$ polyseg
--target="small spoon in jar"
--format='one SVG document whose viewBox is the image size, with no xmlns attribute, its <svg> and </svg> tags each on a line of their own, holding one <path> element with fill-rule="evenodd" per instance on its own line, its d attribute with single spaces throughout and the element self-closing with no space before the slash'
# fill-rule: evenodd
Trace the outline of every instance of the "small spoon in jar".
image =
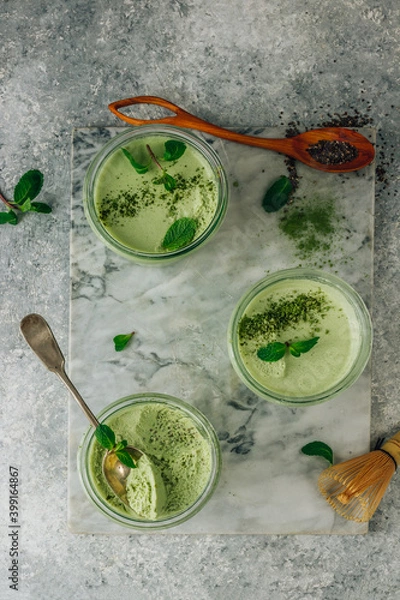
<svg viewBox="0 0 400 600">
<path fill-rule="evenodd" d="M 374 146 L 365 136 L 350 129 L 339 127 L 329 127 L 311 130 L 289 138 L 270 139 L 242 134 L 214 125 L 193 115 L 176 105 L 162 98 L 153 96 L 138 96 L 113 102 L 108 107 L 117 117 L 132 125 L 165 124 L 201 131 L 234 142 L 261 148 L 278 152 L 300 161 L 312 168 L 327 172 L 338 173 L 352 172 L 363 168 L 373 161 L 375 154 Z M 153 104 L 173 111 L 174 115 L 158 119 L 140 119 L 131 117 L 118 110 L 134 104 Z M 332 160 L 329 159 L 329 153 L 332 153 Z M 320 152 L 325 152 L 324 158 Z M 320 161 L 314 157 L 320 156 Z"/>
<path fill-rule="evenodd" d="M 33 313 L 24 317 L 20 324 L 20 329 L 26 341 L 33 351 L 41 360 L 49 370 L 57 375 L 68 389 L 82 409 L 94 428 L 98 427 L 100 423 L 85 402 L 65 372 L 65 359 L 48 324 L 41 315 Z M 126 480 L 131 469 L 119 461 L 115 453 L 108 450 L 104 456 L 102 466 L 103 474 L 111 489 L 123 502 L 129 506 L 126 496 Z M 124 448 L 136 462 L 143 456 L 143 452 L 136 448 L 128 445 Z"/>
</svg>

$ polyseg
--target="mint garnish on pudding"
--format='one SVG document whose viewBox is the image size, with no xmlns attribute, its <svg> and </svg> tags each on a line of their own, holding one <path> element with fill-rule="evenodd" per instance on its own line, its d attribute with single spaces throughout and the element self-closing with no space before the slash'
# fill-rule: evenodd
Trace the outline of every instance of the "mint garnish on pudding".
<svg viewBox="0 0 400 600">
<path fill-rule="evenodd" d="M 316 336 L 308 340 L 295 342 L 272 342 L 265 346 L 260 348 L 257 352 L 257 357 L 266 362 L 274 362 L 283 358 L 288 350 L 292 356 L 299 357 L 303 354 L 309 352 L 317 343 L 320 337 Z"/>
<path fill-rule="evenodd" d="M 211 165 L 196 147 L 164 136 L 152 134 L 131 140 L 122 147 L 116 150 L 104 161 L 98 174 L 94 191 L 96 212 L 103 227 L 116 242 L 136 252 L 165 254 L 184 247 L 202 235 L 214 220 L 219 204 L 219 190 L 217 176 Z"/>
</svg>

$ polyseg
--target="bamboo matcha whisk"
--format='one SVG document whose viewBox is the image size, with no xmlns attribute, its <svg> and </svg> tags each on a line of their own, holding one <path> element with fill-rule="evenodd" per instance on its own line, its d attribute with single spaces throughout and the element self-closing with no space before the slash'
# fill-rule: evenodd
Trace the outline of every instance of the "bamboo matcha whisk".
<svg viewBox="0 0 400 600">
<path fill-rule="evenodd" d="M 378 506 L 395 471 L 400 461 L 400 431 L 381 447 L 364 455 L 327 468 L 319 475 L 318 486 L 321 493 L 329 503 L 342 517 L 359 522 L 365 522 L 370 520 Z"/>
</svg>

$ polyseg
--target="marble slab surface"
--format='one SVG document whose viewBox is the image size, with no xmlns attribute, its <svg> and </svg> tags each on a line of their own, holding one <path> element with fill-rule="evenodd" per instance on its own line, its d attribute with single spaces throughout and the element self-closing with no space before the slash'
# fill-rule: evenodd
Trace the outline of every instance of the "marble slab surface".
<svg viewBox="0 0 400 600">
<path fill-rule="evenodd" d="M 166 531 L 164 535 L 180 533 L 258 533 L 295 534 L 310 533 L 359 534 L 368 532 L 367 525 L 347 521 L 336 515 L 316 490 L 318 474 L 328 464 L 321 458 L 304 456 L 300 450 L 303 445 L 318 438 L 332 446 L 337 462 L 369 450 L 370 414 L 370 371 L 369 366 L 354 386 L 330 402 L 308 408 L 287 408 L 266 402 L 247 390 L 233 371 L 227 354 L 226 333 L 231 311 L 246 289 L 271 271 L 300 265 L 321 267 L 339 274 L 357 289 L 370 307 L 372 288 L 374 170 L 373 165 L 356 174 L 332 175 L 297 165 L 300 182 L 294 201 L 299 202 L 318 196 L 332 201 L 341 220 L 329 250 L 317 252 L 305 258 L 298 255 L 298 248 L 277 227 L 283 213 L 268 214 L 261 208 L 261 200 L 268 186 L 278 177 L 287 173 L 284 157 L 270 152 L 206 137 L 222 158 L 230 183 L 230 196 L 227 216 L 217 235 L 197 253 L 170 266 L 148 268 L 129 262 L 106 249 L 91 231 L 85 220 L 82 205 L 82 183 L 89 163 L 101 146 L 123 128 L 82 128 L 74 131 L 72 162 L 71 295 L 71 331 L 67 370 L 94 412 L 122 396 L 146 391 L 165 392 L 181 398 L 201 409 L 216 428 L 222 446 L 223 466 L 219 487 L 208 505 L 190 521 Z M 76 465 L 77 448 L 88 424 L 80 410 L 71 399 L 69 431 L 69 527 L 72 532 L 123 534 L 135 533 L 106 520 L 88 501 L 80 485 Z M 114 335 L 136 330 L 131 346 L 116 354 L 112 341 Z M 283 136 L 284 130 L 250 127 L 245 133 L 267 137 Z M 362 129 L 363 133 L 374 141 L 374 130 Z"/>
</svg>

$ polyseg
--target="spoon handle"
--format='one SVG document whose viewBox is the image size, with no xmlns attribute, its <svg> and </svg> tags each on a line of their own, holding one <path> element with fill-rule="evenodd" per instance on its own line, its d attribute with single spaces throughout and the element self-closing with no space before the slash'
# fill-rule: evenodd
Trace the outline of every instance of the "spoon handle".
<svg viewBox="0 0 400 600">
<path fill-rule="evenodd" d="M 100 424 L 98 420 L 89 408 L 69 378 L 65 371 L 65 359 L 60 349 L 52 331 L 48 324 L 42 316 L 38 314 L 33 313 L 26 316 L 21 320 L 20 329 L 26 341 L 33 351 L 51 372 L 55 373 L 69 390 L 73 397 L 78 403 L 93 426 L 96 427 Z"/>
<path fill-rule="evenodd" d="M 111 112 L 121 119 L 128 123 L 135 125 L 158 124 L 166 124 L 198 130 L 227 140 L 248 145 L 270 150 L 274 150 L 291 156 L 293 151 L 291 140 L 285 138 L 281 139 L 263 138 L 242 134 L 217 126 L 199 118 L 186 111 L 177 105 L 165 99 L 154 96 L 137 96 L 112 102 L 108 107 Z M 118 110 L 134 104 L 153 104 L 167 109 L 175 113 L 173 115 L 158 119 L 140 119 L 128 116 Z"/>
</svg>

